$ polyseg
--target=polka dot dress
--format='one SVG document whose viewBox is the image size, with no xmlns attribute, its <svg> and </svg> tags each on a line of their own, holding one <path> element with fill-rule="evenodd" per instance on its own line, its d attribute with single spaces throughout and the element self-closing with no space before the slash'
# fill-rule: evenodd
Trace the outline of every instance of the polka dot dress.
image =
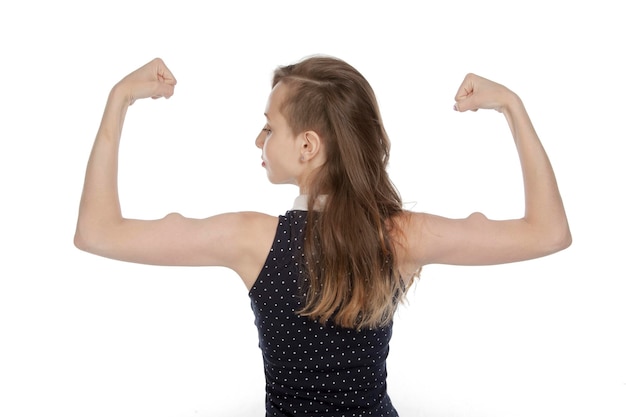
<svg viewBox="0 0 626 417">
<path fill-rule="evenodd" d="M 368 416 L 398 416 L 386 392 L 386 363 L 391 335 L 391 326 L 358 331 L 334 326 L 331 322 L 324 325 L 297 314 L 301 307 L 301 285 L 306 285 L 306 279 L 300 279 L 304 269 L 302 247 L 307 211 L 293 210 L 280 217 L 274 242 L 264 266 L 249 294 L 259 336 L 259 345 L 262 351 L 266 382 L 266 416 L 343 416 L 347 417 Z"/>
</svg>

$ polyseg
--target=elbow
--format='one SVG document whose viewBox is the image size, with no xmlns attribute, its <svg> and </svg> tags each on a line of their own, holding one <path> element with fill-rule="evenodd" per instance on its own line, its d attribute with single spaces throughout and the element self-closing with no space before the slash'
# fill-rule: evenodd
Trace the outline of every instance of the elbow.
<svg viewBox="0 0 626 417">
<path fill-rule="evenodd" d="M 73 242 L 75 247 L 79 250 L 98 255 L 102 255 L 106 245 L 107 238 L 106 227 L 98 227 L 79 221 L 75 231 Z"/>
<path fill-rule="evenodd" d="M 544 243 L 544 248 L 546 255 L 558 252 L 567 249 L 572 243 L 572 237 L 571 232 L 567 223 L 559 227 L 554 228 L 547 233 L 543 239 Z"/>
<path fill-rule="evenodd" d="M 559 242 L 560 243 L 559 250 L 563 250 L 568 248 L 572 243 L 572 236 L 569 227 L 567 227 L 561 238 Z"/>
<path fill-rule="evenodd" d="M 562 219 L 559 223 L 559 227 L 557 229 L 555 240 L 558 250 L 563 250 L 571 246 L 572 242 L 572 236 L 568 221 L 565 215 L 563 215 Z"/>
<path fill-rule="evenodd" d="M 93 245 L 88 238 L 89 235 L 78 225 L 75 232 L 73 242 L 75 247 L 80 250 L 93 253 Z"/>
<path fill-rule="evenodd" d="M 528 243 L 535 247 L 535 253 L 537 257 L 545 256 L 567 249 L 572 243 L 572 236 L 567 218 L 562 212 L 556 215 L 541 217 L 524 217 L 525 229 L 529 232 L 529 238 Z"/>
<path fill-rule="evenodd" d="M 83 235 L 82 235 L 78 229 L 77 229 L 74 235 L 73 243 L 76 248 L 83 251 L 88 251 L 88 247 L 87 242 Z"/>
</svg>

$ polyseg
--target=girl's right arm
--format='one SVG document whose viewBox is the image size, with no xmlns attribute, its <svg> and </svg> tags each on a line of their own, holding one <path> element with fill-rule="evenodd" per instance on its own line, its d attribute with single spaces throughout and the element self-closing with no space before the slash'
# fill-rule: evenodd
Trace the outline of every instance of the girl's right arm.
<svg viewBox="0 0 626 417">
<path fill-rule="evenodd" d="M 404 217 L 406 234 L 408 242 L 406 254 L 402 261 L 409 272 L 427 264 L 485 265 L 520 261 L 540 257 L 562 250 L 571 244 L 571 236 L 565 211 L 551 164 L 520 98 L 506 87 L 470 73 L 464 80 L 457 93 L 455 109 L 461 111 L 484 109 L 494 109 L 504 114 L 510 128 L 518 153 L 522 170 L 525 198 L 525 214 L 521 219 L 492 220 L 480 213 L 475 213 L 463 219 L 451 219 L 424 213 L 406 213 Z"/>
<path fill-rule="evenodd" d="M 145 220 L 127 219 L 122 216 L 117 186 L 118 152 L 123 124 L 129 106 L 137 99 L 168 97 L 173 96 L 176 80 L 161 59 L 155 59 L 126 77 L 111 90 L 89 160 L 87 168 L 74 241 L 78 248 L 98 255 L 125 261 L 157 265 L 226 266 L 238 272 L 248 287 L 252 285 L 269 251 L 273 238 L 277 221 L 275 217 L 253 212 L 224 214 L 202 219 L 190 219 L 174 212 L 159 220 Z"/>
</svg>

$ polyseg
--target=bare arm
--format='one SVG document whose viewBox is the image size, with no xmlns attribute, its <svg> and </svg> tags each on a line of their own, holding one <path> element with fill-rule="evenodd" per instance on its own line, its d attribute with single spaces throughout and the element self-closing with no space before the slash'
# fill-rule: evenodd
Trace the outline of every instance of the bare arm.
<svg viewBox="0 0 626 417">
<path fill-rule="evenodd" d="M 173 213 L 158 220 L 143 220 L 127 219 L 122 216 L 117 186 L 118 152 L 123 124 L 128 108 L 136 99 L 171 97 L 176 83 L 174 76 L 160 59 L 156 59 L 127 76 L 111 90 L 89 160 L 87 168 L 74 241 L 78 248 L 98 255 L 131 262 L 165 265 L 213 265 L 230 267 L 240 274 L 249 287 L 252 283 L 269 250 L 275 229 L 276 218 L 258 213 L 234 213 L 218 215 L 204 219 L 192 219 Z"/>
<path fill-rule="evenodd" d="M 520 98 L 511 91 L 503 86 L 470 73 L 464 80 L 455 98 L 456 102 L 455 109 L 461 111 L 484 109 L 493 109 L 503 113 L 509 125 L 519 156 L 523 176 L 525 199 L 525 213 L 523 218 L 499 221 L 491 220 L 477 212 L 464 219 L 451 219 L 424 213 L 406 213 L 404 220 L 408 229 L 407 262 L 411 268 L 433 263 L 465 265 L 480 265 L 505 263 L 530 259 L 547 255 L 563 249 L 570 245 L 571 237 L 567 219 L 555 176 L 547 155 L 536 133 Z"/>
</svg>

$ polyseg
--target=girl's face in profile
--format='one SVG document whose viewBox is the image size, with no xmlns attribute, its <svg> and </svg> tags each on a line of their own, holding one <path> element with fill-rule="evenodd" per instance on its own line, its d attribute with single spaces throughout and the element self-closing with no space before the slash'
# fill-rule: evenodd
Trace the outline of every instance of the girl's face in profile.
<svg viewBox="0 0 626 417">
<path fill-rule="evenodd" d="M 270 93 L 265 112 L 266 124 L 255 140 L 255 145 L 262 150 L 262 166 L 266 169 L 268 178 L 273 184 L 292 184 L 297 185 L 301 171 L 299 142 L 293 133 L 285 118 L 280 112 L 280 108 L 286 94 L 287 87 L 279 82 Z"/>
</svg>

